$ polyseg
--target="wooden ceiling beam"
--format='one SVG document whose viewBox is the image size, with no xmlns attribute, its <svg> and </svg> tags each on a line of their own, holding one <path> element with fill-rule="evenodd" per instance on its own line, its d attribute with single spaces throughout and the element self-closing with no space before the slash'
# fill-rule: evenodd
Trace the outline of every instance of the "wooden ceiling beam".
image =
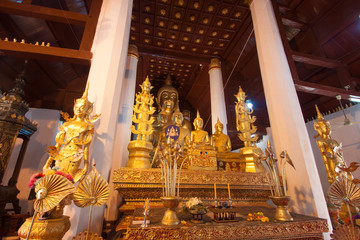
<svg viewBox="0 0 360 240">
<path fill-rule="evenodd" d="M 281 18 L 283 25 L 293 28 L 303 30 L 301 31 L 306 31 L 308 28 L 308 26 L 304 23 L 294 19 L 288 17 L 282 16 Z"/>
<path fill-rule="evenodd" d="M 303 81 L 294 81 L 295 86 L 297 91 L 320 95 L 331 97 L 335 97 L 340 94 L 341 98 L 342 99 L 351 100 L 351 98 L 360 98 L 360 92 L 354 91 L 348 91 L 344 89 L 329 86 L 316 83 L 307 82 Z"/>
<path fill-rule="evenodd" d="M 7 14 L 24 16 L 26 17 L 30 17 L 43 19 L 49 21 L 60 22 L 64 23 L 84 26 L 87 22 L 89 18 L 88 15 L 61 10 L 55 9 L 39 6 L 34 5 L 17 3 L 8 1 L 0 1 L 0 12 Z"/>
<path fill-rule="evenodd" d="M 29 44 L 20 44 L 22 43 L 4 41 L 0 40 L 0 55 L 19 57 L 30 59 L 34 59 L 43 60 L 64 62 L 73 64 L 90 65 L 92 56 L 92 52 L 86 51 L 69 49 L 54 47 L 48 47 L 40 46 Z"/>
<path fill-rule="evenodd" d="M 291 54 L 294 61 L 312 65 L 329 68 L 335 68 L 342 67 L 345 65 L 344 64 L 336 60 L 332 60 L 327 58 L 315 56 L 310 54 L 303 53 L 295 51 L 291 51 Z"/>
<path fill-rule="evenodd" d="M 143 55 L 151 57 L 161 58 L 174 61 L 182 61 L 188 63 L 195 64 L 199 64 L 208 65 L 210 62 L 211 56 L 207 57 L 201 57 L 191 56 L 184 54 L 179 55 L 181 54 L 172 53 L 169 51 L 163 54 L 161 53 L 156 53 L 147 49 L 139 48 L 139 55 Z"/>
</svg>

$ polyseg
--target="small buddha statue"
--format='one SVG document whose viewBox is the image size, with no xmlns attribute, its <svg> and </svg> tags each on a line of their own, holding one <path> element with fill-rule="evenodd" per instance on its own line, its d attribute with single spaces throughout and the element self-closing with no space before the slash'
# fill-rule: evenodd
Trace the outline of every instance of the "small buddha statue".
<svg viewBox="0 0 360 240">
<path fill-rule="evenodd" d="M 181 146 L 183 146 L 185 145 L 185 141 L 186 137 L 190 135 L 190 131 L 183 123 L 184 119 L 183 115 L 178 108 L 177 108 L 173 114 L 172 117 L 172 123 L 177 126 L 179 127 L 180 131 L 180 135 L 178 139 Z"/>
<path fill-rule="evenodd" d="M 215 132 L 211 137 L 211 145 L 214 146 L 217 153 L 227 153 L 231 151 L 231 142 L 229 136 L 223 133 L 223 124 L 217 118 L 217 122 L 215 125 Z"/>
<path fill-rule="evenodd" d="M 210 145 L 210 142 L 208 132 L 207 132 L 202 129 L 203 127 L 203 120 L 200 116 L 199 111 L 197 111 L 197 116 L 194 120 L 194 126 L 195 130 L 191 131 L 190 138 L 190 145 L 193 147 L 201 146 Z"/>
<path fill-rule="evenodd" d="M 53 162 L 55 161 L 55 166 L 59 168 L 59 170 L 71 175 L 75 182 L 81 181 L 85 176 L 88 170 L 89 162 L 89 146 L 94 134 L 94 127 L 92 123 L 101 115 L 95 115 L 92 119 L 90 116 L 94 105 L 88 99 L 88 83 L 82 97 L 76 100 L 74 106 L 74 117 L 70 119 L 68 113 L 61 113 L 66 122 L 63 125 L 59 127 L 59 131 L 55 138 L 56 144 L 57 145 L 49 147 L 49 151 L 50 155 L 46 163 L 43 168 L 45 172 L 50 169 Z M 84 169 L 79 169 L 82 159 L 84 159 Z"/>
<path fill-rule="evenodd" d="M 320 151 L 324 164 L 327 174 L 328 181 L 331 185 L 335 180 L 339 173 L 336 169 L 337 166 L 346 167 L 346 164 L 342 157 L 338 157 L 334 150 L 336 148 L 341 148 L 340 144 L 335 140 L 330 137 L 331 131 L 331 127 L 329 122 L 324 120 L 324 119 L 317 106 L 315 105 L 318 117 L 318 122 L 314 121 L 314 128 L 318 134 L 313 138 L 319 138 L 317 141 L 317 145 Z M 352 179 L 351 173 L 349 174 L 350 181 Z"/>
</svg>

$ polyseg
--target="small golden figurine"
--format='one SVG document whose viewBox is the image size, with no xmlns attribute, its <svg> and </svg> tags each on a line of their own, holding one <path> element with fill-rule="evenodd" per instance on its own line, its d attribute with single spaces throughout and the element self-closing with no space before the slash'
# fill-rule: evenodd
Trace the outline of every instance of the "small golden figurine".
<svg viewBox="0 0 360 240">
<path fill-rule="evenodd" d="M 89 84 L 87 84 L 83 96 L 75 101 L 74 108 L 74 117 L 70 119 L 68 114 L 61 112 L 61 113 L 66 122 L 61 126 L 59 126 L 59 133 L 57 134 L 55 140 L 57 145 L 49 147 L 49 157 L 43 168 L 44 172 L 50 170 L 52 162 L 55 161 L 55 166 L 59 168 L 59 170 L 71 175 L 76 183 L 77 182 L 84 178 L 88 170 L 89 160 L 89 146 L 94 134 L 94 127 L 92 123 L 98 119 L 100 115 L 96 115 L 92 118 L 89 117 L 93 109 L 93 104 L 88 99 L 88 90 Z M 82 159 L 84 159 L 84 169 L 79 169 Z"/>
<path fill-rule="evenodd" d="M 227 153 L 231 151 L 231 142 L 229 136 L 223 133 L 223 124 L 217 118 L 217 122 L 215 125 L 215 132 L 211 137 L 211 145 L 215 147 L 217 153 Z"/>
<path fill-rule="evenodd" d="M 217 164 L 215 148 L 210 144 L 210 139 L 208 133 L 202 129 L 203 127 L 203 120 L 200 116 L 199 111 L 197 111 L 197 116 L 194 120 L 194 124 L 195 130 L 191 131 L 190 137 L 187 138 L 187 145 L 189 160 L 189 169 L 198 170 L 202 169 L 211 170 L 217 170 Z"/>
<path fill-rule="evenodd" d="M 239 85 L 239 91 L 235 96 L 237 100 L 235 108 L 236 112 L 236 126 L 238 131 L 241 131 L 238 135 L 239 139 L 244 142 L 244 148 L 241 148 L 239 151 L 240 158 L 245 161 L 246 165 L 245 170 L 247 172 L 260 172 L 264 171 L 263 167 L 259 165 L 260 166 L 254 164 L 258 161 L 258 157 L 263 155 L 261 149 L 257 147 L 255 142 L 257 141 L 258 137 L 256 134 L 257 128 L 254 124 L 256 117 L 250 115 L 253 113 L 253 109 L 250 107 L 248 107 L 245 101 L 246 99 L 246 94 Z"/>
<path fill-rule="evenodd" d="M 152 106 L 154 102 L 153 98 L 154 98 L 150 91 L 152 87 L 148 77 L 147 77 L 144 82 L 140 85 L 142 92 L 136 94 L 136 103 L 133 108 L 134 112 L 132 116 L 132 121 L 136 124 L 131 126 L 131 132 L 138 135 L 137 136 L 136 140 L 131 141 L 128 146 L 129 154 L 129 160 L 126 167 L 137 168 L 150 168 L 150 154 L 153 150 L 153 146 L 150 140 L 150 136 L 155 132 L 152 125 L 156 119 L 151 115 L 157 110 Z"/>
<path fill-rule="evenodd" d="M 190 143 L 191 147 L 202 146 L 209 145 L 210 143 L 208 132 L 207 132 L 202 129 L 203 127 L 203 120 L 200 116 L 199 111 L 197 111 L 197 116 L 194 120 L 194 126 L 195 130 L 193 131 L 191 131 L 190 138 Z"/>
<path fill-rule="evenodd" d="M 324 119 L 317 106 L 315 105 L 318 117 L 318 122 L 314 121 L 314 128 L 318 134 L 313 138 L 318 138 L 317 143 L 319 149 L 322 157 L 327 174 L 327 178 L 329 183 L 331 184 L 335 181 L 337 176 L 339 176 L 339 171 L 336 170 L 336 167 L 346 167 L 346 163 L 340 155 L 335 153 L 334 148 L 342 150 L 340 144 L 335 140 L 330 137 L 331 131 L 331 127 L 329 122 L 324 120 Z M 352 177 L 349 178 L 352 180 Z M 348 175 L 351 176 L 351 174 Z"/>
</svg>

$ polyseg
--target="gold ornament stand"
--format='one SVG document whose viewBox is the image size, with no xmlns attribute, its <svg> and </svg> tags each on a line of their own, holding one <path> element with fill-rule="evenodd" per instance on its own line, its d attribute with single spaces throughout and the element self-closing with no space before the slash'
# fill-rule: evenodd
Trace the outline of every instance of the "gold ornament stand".
<svg viewBox="0 0 360 240">
<path fill-rule="evenodd" d="M 248 172 L 264 172 L 264 168 L 260 165 L 255 163 L 257 160 L 258 156 L 262 156 L 262 152 L 260 148 L 254 147 L 244 147 L 239 150 L 240 162 L 245 162 L 245 171 Z"/>
<path fill-rule="evenodd" d="M 216 154 L 217 160 L 218 170 L 232 171 L 236 171 L 245 172 L 246 167 L 246 163 L 245 160 L 241 160 L 239 154 L 237 153 L 230 152 L 228 153 L 218 153 Z"/>
<path fill-rule="evenodd" d="M 57 240 L 61 240 L 66 232 L 70 229 L 70 221 L 68 216 L 62 216 L 61 218 L 42 220 L 35 219 L 34 224 L 33 224 L 29 239 L 36 239 Z M 26 221 L 21 227 L 18 231 L 18 235 L 20 239 L 25 240 L 29 231 L 30 223 L 31 225 L 32 218 L 27 218 Z"/>
<path fill-rule="evenodd" d="M 147 141 L 135 140 L 130 142 L 128 146 L 129 154 L 129 159 L 126 166 L 130 168 L 149 168 L 151 167 L 150 160 L 151 159 L 150 154 L 153 150 L 153 144 Z"/>
</svg>

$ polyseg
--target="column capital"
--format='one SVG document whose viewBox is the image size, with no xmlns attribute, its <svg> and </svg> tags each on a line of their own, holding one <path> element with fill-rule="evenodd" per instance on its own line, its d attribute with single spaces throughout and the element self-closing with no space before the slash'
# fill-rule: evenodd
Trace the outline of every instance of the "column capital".
<svg viewBox="0 0 360 240">
<path fill-rule="evenodd" d="M 214 69 L 221 69 L 221 61 L 217 58 L 211 58 L 209 66 L 209 72 Z"/>
<path fill-rule="evenodd" d="M 128 48 L 128 56 L 132 56 L 138 59 L 139 57 L 138 49 L 136 45 L 132 44 L 130 44 Z"/>
</svg>

